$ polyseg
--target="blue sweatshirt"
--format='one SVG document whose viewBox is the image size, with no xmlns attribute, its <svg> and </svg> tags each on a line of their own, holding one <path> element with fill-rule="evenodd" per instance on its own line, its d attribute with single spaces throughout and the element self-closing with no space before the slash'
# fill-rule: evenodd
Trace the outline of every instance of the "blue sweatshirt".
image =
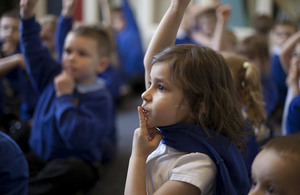
<svg viewBox="0 0 300 195">
<path fill-rule="evenodd" d="M 247 173 L 247 169 L 244 162 L 243 158 L 240 152 L 235 145 L 231 142 L 225 136 L 219 135 L 212 131 L 209 130 L 210 136 L 208 136 L 201 126 L 197 126 L 193 124 L 177 124 L 163 127 L 159 127 L 163 137 L 163 143 L 173 148 L 182 152 L 192 153 L 193 152 L 198 152 L 206 154 L 214 161 L 217 167 L 218 171 L 216 176 L 216 180 L 214 192 L 215 195 L 245 195 L 249 193 L 250 187 L 250 181 Z"/>
<path fill-rule="evenodd" d="M 115 33 L 115 37 L 116 41 L 120 64 L 122 71 L 121 71 L 125 79 L 134 76 L 138 74 L 144 74 L 144 69 L 143 60 L 144 54 L 143 50 L 142 43 L 138 27 L 131 9 L 129 5 L 127 0 L 122 0 L 122 7 L 121 5 L 122 12 L 125 18 L 126 24 L 125 28 L 120 31 Z"/>
<path fill-rule="evenodd" d="M 91 85 L 81 86 L 77 86 L 73 94 L 56 97 L 53 78 L 61 72 L 61 66 L 57 61 L 53 59 L 47 48 L 42 45 L 39 35 L 40 29 L 40 25 L 36 22 L 34 17 L 25 20 L 21 20 L 21 43 L 22 49 L 27 65 L 27 71 L 39 92 L 40 96 L 34 115 L 33 121 L 33 125 L 29 142 L 31 149 L 45 161 L 58 158 L 77 158 L 91 163 L 100 161 L 104 152 L 102 148 L 104 144 L 109 142 L 114 143 L 116 138 L 113 100 L 110 94 L 106 88 L 103 81 L 99 80 Z"/>
<path fill-rule="evenodd" d="M 289 106 L 287 120 L 286 126 L 287 132 L 287 134 L 290 134 L 300 132 L 300 95 L 298 95 L 292 100 Z"/>
<path fill-rule="evenodd" d="M 7 135 L 0 131 L 0 154 L 1 158 L 0 163 L 0 195 L 27 195 L 28 176 L 29 177 L 28 165 L 26 160 L 21 150 L 17 144 Z"/>
</svg>

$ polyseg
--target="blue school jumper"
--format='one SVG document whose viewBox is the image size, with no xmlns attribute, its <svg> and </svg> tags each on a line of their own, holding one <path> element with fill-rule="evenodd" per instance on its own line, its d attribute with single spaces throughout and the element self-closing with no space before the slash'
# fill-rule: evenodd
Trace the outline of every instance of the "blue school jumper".
<svg viewBox="0 0 300 195">
<path fill-rule="evenodd" d="M 0 159 L 1 157 L 0 164 L 0 195 L 27 195 L 28 176 L 29 177 L 28 165 L 26 160 L 21 150 L 17 144 L 7 135 L 0 131 Z"/>
<path fill-rule="evenodd" d="M 287 134 L 290 134 L 300 132 L 300 95 L 297 95 L 291 102 L 288 111 L 287 123 L 286 124 Z"/>
<path fill-rule="evenodd" d="M 138 27 L 131 9 L 129 5 L 127 0 L 122 0 L 122 7 L 121 5 L 122 12 L 125 18 L 126 24 L 125 28 L 119 32 L 115 32 L 115 36 L 120 65 L 122 73 L 125 79 L 132 77 L 136 75 L 144 74 L 144 67 L 143 62 L 144 54 L 143 50 L 142 43 Z"/>
<path fill-rule="evenodd" d="M 64 46 L 65 39 L 68 33 L 72 28 L 73 24 L 73 19 L 71 18 L 65 17 L 61 15 L 60 15 L 57 21 L 57 24 L 55 34 L 55 44 L 56 50 L 58 54 L 58 62 L 61 63 L 63 54 Z"/>
<path fill-rule="evenodd" d="M 38 98 L 38 94 L 32 85 L 25 70 L 21 67 L 17 67 L 12 70 L 6 75 L 5 76 L 9 81 L 11 87 L 14 92 L 21 95 L 21 100 L 20 115 L 20 119 L 26 122 L 32 118 L 36 103 L 37 103 Z M 16 54 L 21 53 L 21 50 L 19 45 L 16 50 L 12 55 Z M 2 102 L 4 102 L 5 101 L 4 96 L 3 85 L 2 87 Z"/>
<path fill-rule="evenodd" d="M 98 81 L 94 84 L 83 86 L 77 86 L 73 94 L 65 95 L 58 97 L 56 95 L 53 81 L 55 76 L 61 72 L 61 65 L 55 60 L 51 56 L 46 47 L 42 45 L 39 35 L 40 29 L 40 25 L 36 22 L 34 17 L 20 21 L 22 51 L 24 54 L 27 65 L 27 70 L 36 87 L 40 93 L 40 97 L 34 115 L 33 121 L 34 121 L 29 142 L 31 149 L 45 161 L 58 158 L 76 158 L 93 163 L 101 160 L 104 152 L 102 147 L 107 143 L 114 143 L 116 138 L 113 100 L 109 92 L 104 86 L 104 82 Z"/>
<path fill-rule="evenodd" d="M 213 160 L 217 167 L 218 171 L 217 171 L 215 187 L 214 192 L 215 195 L 245 195 L 249 193 L 250 187 L 250 181 L 248 176 L 246 167 L 242 156 L 240 152 L 235 145 L 226 138 L 226 137 L 219 135 L 212 131 L 209 131 L 210 135 L 209 137 L 204 130 L 199 126 L 192 124 L 177 124 L 163 127 L 158 127 L 162 134 L 163 138 L 163 143 L 173 148 L 182 152 L 192 153 L 193 152 L 198 152 L 206 154 Z"/>
<path fill-rule="evenodd" d="M 286 77 L 287 76 L 283 69 L 281 65 L 280 59 L 278 54 L 273 54 L 271 57 L 271 74 L 273 81 L 277 88 L 278 92 L 279 101 L 284 105 L 285 99 L 287 94 Z"/>
<path fill-rule="evenodd" d="M 263 100 L 265 101 L 266 105 L 265 104 L 265 109 L 267 113 L 268 119 L 272 113 L 275 109 L 277 105 L 279 98 L 278 92 L 276 87 L 273 81 L 269 76 L 266 75 L 261 77 L 261 81 L 263 94 Z"/>
</svg>

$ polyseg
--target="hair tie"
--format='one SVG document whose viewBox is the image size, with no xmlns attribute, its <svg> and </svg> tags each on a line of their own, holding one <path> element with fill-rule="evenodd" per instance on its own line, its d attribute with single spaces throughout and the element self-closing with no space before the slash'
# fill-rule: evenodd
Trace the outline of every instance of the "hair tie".
<svg viewBox="0 0 300 195">
<path fill-rule="evenodd" d="M 246 69 L 248 68 L 251 63 L 247 61 L 246 60 L 243 64 L 243 68 Z"/>
</svg>

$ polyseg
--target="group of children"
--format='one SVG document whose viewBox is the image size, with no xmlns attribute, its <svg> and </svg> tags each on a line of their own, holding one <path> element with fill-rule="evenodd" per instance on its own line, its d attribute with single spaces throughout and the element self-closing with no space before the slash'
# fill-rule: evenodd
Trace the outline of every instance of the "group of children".
<svg viewBox="0 0 300 195">
<path fill-rule="evenodd" d="M 119 74 L 124 75 L 124 81 L 140 91 L 142 81 L 147 89 L 142 94 L 143 103 L 138 109 L 140 123 L 134 134 L 124 194 L 229 194 L 297 194 L 300 190 L 298 185 L 300 172 L 297 165 L 300 161 L 299 107 L 300 35 L 293 23 L 285 22 L 274 25 L 274 40 L 280 40 L 271 54 L 272 62 L 269 54 L 270 42 L 256 34 L 239 41 L 232 39 L 232 32 L 225 27 L 231 12 L 231 7 L 217 3 L 205 8 L 199 9 L 188 0 L 171 0 L 169 8 L 162 19 L 144 55 L 135 21 L 127 0 L 122 0 L 122 9 L 117 9 L 110 13 L 109 2 L 105 0 L 99 0 L 108 30 L 98 26 L 84 25 L 73 26 L 73 18 L 76 0 L 63 0 L 63 9 L 54 32 L 56 50 L 42 41 L 51 39 L 36 20 L 34 10 L 37 0 L 20 0 L 20 15 L 13 18 L 2 16 L 0 33 L 2 40 L 0 74 L 8 76 L 8 72 L 22 75 L 19 81 L 22 85 L 14 84 L 15 79 L 11 79 L 11 86 L 21 87 L 22 105 L 32 110 L 26 119 L 26 123 L 30 128 L 29 146 L 26 150 L 1 132 L 0 153 L 7 158 L 0 170 L 1 174 L 9 169 L 11 178 L 0 178 L 7 183 L 0 182 L 0 192 L 6 193 L 10 190 L 19 191 L 14 194 L 35 194 L 74 194 L 88 191 L 98 179 L 98 163 L 110 162 L 116 153 L 116 144 L 115 109 L 120 87 Z M 269 122 L 282 105 L 284 135 L 272 139 L 272 127 Z M 13 169 L 9 159 L 18 158 L 18 170 Z M 184 24 L 190 16 L 195 15 L 195 23 Z M 118 61 L 121 68 L 120 74 L 111 63 Z M 12 183 L 20 180 L 19 188 L 10 188 Z M 4 29 L 11 30 L 11 35 L 5 36 Z M 117 61 L 112 60 L 113 53 L 118 55 Z M 15 151 L 15 156 L 9 155 L 7 151 Z M 127 48 L 134 43 L 136 48 Z M 2 114 L 6 113 L 2 106 Z M 25 159 L 19 146 L 25 155 Z"/>
</svg>

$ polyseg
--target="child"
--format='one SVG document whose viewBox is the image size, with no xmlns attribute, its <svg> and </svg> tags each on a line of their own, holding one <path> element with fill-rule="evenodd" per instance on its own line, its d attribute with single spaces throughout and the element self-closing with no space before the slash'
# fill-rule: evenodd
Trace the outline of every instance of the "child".
<svg viewBox="0 0 300 195">
<path fill-rule="evenodd" d="M 24 156 L 22 152 L 16 143 L 7 135 L 0 131 L 0 154 L 1 158 L 0 167 L 0 194 L 7 195 L 27 195 L 27 184 L 29 175 L 28 172 L 28 165 Z"/>
<path fill-rule="evenodd" d="M 34 10 L 37 0 L 21 0 L 20 5 L 22 51 L 25 57 L 28 74 L 41 94 L 34 115 L 34 121 L 29 142 L 32 151 L 27 158 L 30 170 L 29 194 L 72 194 L 82 190 L 86 191 L 93 185 L 97 178 L 97 172 L 95 165 L 100 162 L 105 152 L 109 152 L 113 155 L 115 144 L 115 124 L 113 100 L 108 91 L 104 86 L 104 81 L 97 78 L 97 74 L 103 72 L 108 66 L 107 60 L 110 45 L 107 34 L 95 27 L 82 26 L 69 32 L 65 41 L 62 65 L 58 64 L 49 53 L 47 48 L 43 46 L 39 35 L 40 27 L 34 17 Z"/>
<path fill-rule="evenodd" d="M 299 82 L 300 70 L 299 72 L 300 64 L 300 31 L 299 31 L 293 35 L 283 44 L 282 49 L 280 56 L 282 63 L 283 67 L 288 70 L 288 75 L 286 83 L 288 87 L 288 91 L 284 107 L 284 110 L 282 122 L 282 133 L 283 135 L 292 133 L 299 132 L 300 128 L 299 118 L 299 101 L 300 95 L 299 86 Z"/>
<path fill-rule="evenodd" d="M 143 63 L 144 51 L 142 41 L 139 30 L 138 26 L 131 8 L 129 4 L 128 0 L 121 0 L 121 8 L 114 8 L 110 14 L 108 2 L 107 0 L 100 0 L 101 7 L 106 7 L 106 11 L 102 9 L 103 18 L 105 23 L 109 26 L 111 26 L 114 32 L 115 41 L 117 49 L 118 59 L 120 67 L 120 71 L 122 75 L 123 79 L 129 86 L 133 92 L 139 93 L 144 90 L 144 70 Z"/>
<path fill-rule="evenodd" d="M 6 12 L 1 16 L 0 23 L 0 45 L 1 49 L 0 54 L 0 58 L 4 58 L 10 56 L 20 53 L 19 40 L 19 26 L 18 13 L 15 9 L 10 11 Z M 21 102 L 20 94 L 19 77 L 19 71 L 18 64 L 15 64 L 15 68 L 11 68 L 3 77 L 5 84 L 3 90 L 5 106 L 6 107 L 4 112 L 7 114 L 13 114 L 17 116 L 19 115 L 19 109 Z"/>
<path fill-rule="evenodd" d="M 297 32 L 297 26 L 293 23 L 289 21 L 285 20 L 281 21 L 276 22 L 271 32 L 272 44 L 274 45 L 272 49 L 271 58 L 271 75 L 274 82 L 275 83 L 278 90 L 279 96 L 279 102 L 282 107 L 283 107 L 287 93 L 286 78 L 286 77 L 288 70 L 283 69 L 282 64 L 281 66 L 280 58 L 281 48 L 286 40 L 292 35 Z"/>
<path fill-rule="evenodd" d="M 243 57 L 235 54 L 227 53 L 223 53 L 224 58 L 228 64 L 233 77 L 234 82 L 238 93 L 238 100 L 243 112 L 245 117 L 249 119 L 251 123 L 255 128 L 255 132 L 257 141 L 260 142 L 264 140 L 268 134 L 268 129 L 265 125 L 267 117 L 264 108 L 265 102 L 263 101 L 262 86 L 261 88 L 260 77 L 259 72 L 256 66 L 250 63 Z"/>
<path fill-rule="evenodd" d="M 247 194 L 250 184 L 243 158 L 237 148 L 243 148 L 245 120 L 237 104 L 236 96 L 230 71 L 223 57 L 212 50 L 195 45 L 181 45 L 173 46 L 175 42 L 177 31 L 186 8 L 190 0 L 173 0 L 151 41 L 144 59 L 146 73 L 145 77 L 147 90 L 142 94 L 143 104 L 138 110 L 140 121 L 140 128 L 136 129 L 133 140 L 132 152 L 129 165 L 125 190 L 125 194 L 180 194 Z"/>
<path fill-rule="evenodd" d="M 54 58 L 56 59 L 58 58 L 56 50 L 55 41 L 55 35 L 57 23 L 57 17 L 54 15 L 49 15 L 46 15 L 39 19 L 39 22 L 41 26 L 41 31 L 40 33 L 41 39 L 43 43 L 47 47 Z"/>
<path fill-rule="evenodd" d="M 252 186 L 250 191 L 248 195 L 264 194 L 268 194 L 293 195 L 299 194 L 300 190 L 300 170 L 299 166 L 300 160 L 300 133 L 287 136 L 282 136 L 274 138 L 264 145 L 262 149 L 255 159 L 252 168 Z"/>
<path fill-rule="evenodd" d="M 276 87 L 270 75 L 270 58 L 267 40 L 262 37 L 258 35 L 251 35 L 242 40 L 237 46 L 237 52 L 242 55 L 246 57 L 247 60 L 257 66 L 260 73 L 264 100 L 266 104 L 265 108 L 267 112 L 267 119 L 269 120 L 278 103 L 278 92 Z"/>
<path fill-rule="evenodd" d="M 3 96 L 5 96 L 2 101 L 5 107 L 3 105 L 3 117 L 6 121 L 10 120 L 12 122 L 6 122 L 9 124 L 13 124 L 15 119 L 17 119 L 18 123 L 24 123 L 24 126 L 30 125 L 34 109 L 37 101 L 38 95 L 34 90 L 24 69 L 25 68 L 25 64 L 23 56 L 21 53 L 19 45 L 19 20 L 17 11 L 13 10 L 3 14 L 1 18 L 0 32 L 1 40 L 1 47 L 0 74 L 6 82 L 6 84 L 3 88 Z M 10 127 L 5 130 L 9 131 Z M 19 144 L 18 140 L 14 140 Z M 14 116 L 10 117 L 7 116 Z"/>
<path fill-rule="evenodd" d="M 73 18 L 75 11 L 76 0 L 63 0 L 62 2 L 63 4 L 61 14 L 58 19 L 58 23 L 56 31 L 56 35 L 55 40 L 59 58 L 60 63 L 61 61 L 63 52 L 64 42 L 68 32 L 72 29 L 73 23 Z M 121 93 L 121 87 L 123 83 L 119 70 L 111 64 L 112 59 L 112 55 L 109 59 L 110 64 L 106 70 L 98 75 L 101 78 L 105 80 L 106 87 L 108 88 L 112 95 L 112 96 L 117 104 L 119 99 L 120 101 Z M 103 30 L 110 32 L 108 30 L 103 28 Z M 115 52 L 110 52 L 113 53 Z"/>
</svg>

